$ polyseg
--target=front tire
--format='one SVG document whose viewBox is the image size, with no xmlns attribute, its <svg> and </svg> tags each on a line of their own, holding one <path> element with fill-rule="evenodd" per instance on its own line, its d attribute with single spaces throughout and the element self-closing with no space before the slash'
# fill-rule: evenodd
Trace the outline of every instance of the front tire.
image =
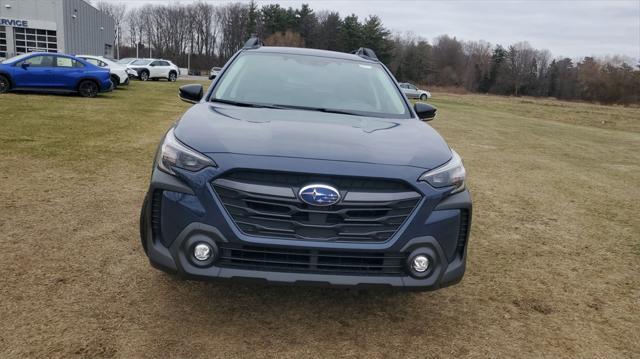
<svg viewBox="0 0 640 359">
<path fill-rule="evenodd" d="M 420 97 L 420 100 L 425 101 L 426 101 L 428 97 L 427 96 L 426 94 L 422 94 Z"/>
<path fill-rule="evenodd" d="M 92 98 L 96 97 L 99 91 L 98 85 L 93 81 L 87 80 L 85 80 L 80 83 L 78 87 L 78 93 L 83 97 L 88 98 Z"/>
<path fill-rule="evenodd" d="M 175 82 L 177 79 L 177 74 L 173 71 L 169 73 L 168 81 L 171 82 Z"/>
<path fill-rule="evenodd" d="M 9 79 L 5 76 L 4 75 L 0 75 L 0 93 L 5 93 L 9 91 L 10 87 L 10 83 Z"/>
<path fill-rule="evenodd" d="M 142 81 L 147 81 L 149 78 L 149 72 L 147 71 L 142 71 L 139 76 L 139 79 Z"/>
</svg>

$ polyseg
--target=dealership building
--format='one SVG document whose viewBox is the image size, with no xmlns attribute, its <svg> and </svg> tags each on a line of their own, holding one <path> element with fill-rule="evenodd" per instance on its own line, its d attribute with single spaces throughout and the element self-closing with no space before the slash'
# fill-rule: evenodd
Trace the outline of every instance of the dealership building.
<svg viewBox="0 0 640 359">
<path fill-rule="evenodd" d="M 31 52 L 55 52 L 71 54 L 84 54 L 113 56 L 114 34 L 114 20 L 98 10 L 83 0 L 0 0 L 0 58 L 8 58 L 19 54 Z"/>
</svg>

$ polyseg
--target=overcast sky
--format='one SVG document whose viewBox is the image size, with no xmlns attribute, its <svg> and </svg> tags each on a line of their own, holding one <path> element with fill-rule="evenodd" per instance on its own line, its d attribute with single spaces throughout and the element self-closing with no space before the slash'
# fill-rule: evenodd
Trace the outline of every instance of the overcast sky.
<svg viewBox="0 0 640 359">
<path fill-rule="evenodd" d="M 618 54 L 630 57 L 637 61 L 640 57 L 640 0 L 623 0 L 561 1 L 549 0 L 525 1 L 495 0 L 491 1 L 477 0 L 430 1 L 420 0 L 358 0 L 354 1 L 336 0 L 275 0 L 271 1 L 256 1 L 260 5 L 277 2 L 284 7 L 297 7 L 306 2 L 315 10 L 336 10 L 343 16 L 353 13 L 363 18 L 371 14 L 380 16 L 385 26 L 395 32 L 411 32 L 430 40 L 441 34 L 448 34 L 464 40 L 483 40 L 504 45 L 527 40 L 534 48 L 550 50 L 554 56 L 566 56 L 574 58 L 586 56 L 602 56 Z M 107 0 L 116 3 L 125 3 L 131 6 L 139 6 L 146 3 L 159 4 L 177 3 L 186 4 L 194 0 Z M 227 1 L 209 0 L 212 4 L 221 4 Z"/>
</svg>

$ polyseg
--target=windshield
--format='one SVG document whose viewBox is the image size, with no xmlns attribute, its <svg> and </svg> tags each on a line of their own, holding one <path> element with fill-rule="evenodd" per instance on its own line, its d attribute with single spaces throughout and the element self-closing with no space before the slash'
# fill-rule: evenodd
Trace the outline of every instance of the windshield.
<svg viewBox="0 0 640 359">
<path fill-rule="evenodd" d="M 27 54 L 23 54 L 12 57 L 7 59 L 1 62 L 4 64 L 6 64 L 14 62 L 26 57 L 32 54 L 28 53 L 25 53 Z"/>
<path fill-rule="evenodd" d="M 134 60 L 136 59 L 133 58 L 124 58 L 117 61 L 117 62 L 121 64 L 128 64 Z"/>
<path fill-rule="evenodd" d="M 152 61 L 150 60 L 137 60 L 133 62 L 132 61 L 132 65 L 146 65 L 150 63 Z"/>
<path fill-rule="evenodd" d="M 380 64 L 371 62 L 359 61 L 313 56 L 272 53 L 257 53 L 245 52 L 239 56 L 225 73 L 212 96 L 212 100 L 230 103 L 259 104 L 280 107 L 291 107 L 315 110 L 335 110 L 370 116 L 381 117 L 409 118 L 410 114 L 392 79 Z"/>
</svg>

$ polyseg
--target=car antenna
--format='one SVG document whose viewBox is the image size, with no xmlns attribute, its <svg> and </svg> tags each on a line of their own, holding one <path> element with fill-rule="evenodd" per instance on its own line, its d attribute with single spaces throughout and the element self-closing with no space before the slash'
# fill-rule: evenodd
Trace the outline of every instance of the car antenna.
<svg viewBox="0 0 640 359">
<path fill-rule="evenodd" d="M 257 36 L 253 36 L 244 44 L 243 49 L 253 49 L 258 48 L 262 46 L 264 46 L 264 42 L 258 37 Z"/>
<path fill-rule="evenodd" d="M 353 54 L 355 54 L 361 57 L 366 58 L 373 60 L 378 60 L 378 59 L 375 53 L 372 49 L 363 47 L 360 47 L 360 48 L 351 52 Z"/>
</svg>

